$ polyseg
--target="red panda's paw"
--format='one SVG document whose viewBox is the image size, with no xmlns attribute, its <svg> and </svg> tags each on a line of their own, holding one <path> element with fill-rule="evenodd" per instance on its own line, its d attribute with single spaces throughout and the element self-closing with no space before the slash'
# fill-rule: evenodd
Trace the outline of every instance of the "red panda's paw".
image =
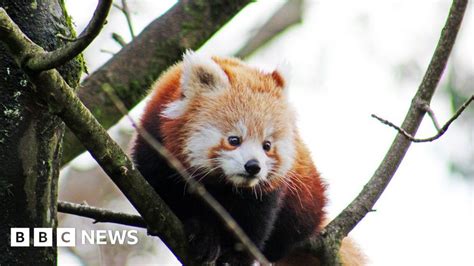
<svg viewBox="0 0 474 266">
<path fill-rule="evenodd" d="M 204 264 L 207 263 L 211 263 L 215 261 L 219 255 L 220 251 L 220 246 L 219 242 L 220 240 L 218 232 L 215 230 L 215 226 L 212 226 L 208 224 L 204 224 L 202 221 L 195 219 L 191 219 L 186 221 L 184 225 L 187 236 L 188 241 L 189 255 L 195 262 Z"/>
</svg>

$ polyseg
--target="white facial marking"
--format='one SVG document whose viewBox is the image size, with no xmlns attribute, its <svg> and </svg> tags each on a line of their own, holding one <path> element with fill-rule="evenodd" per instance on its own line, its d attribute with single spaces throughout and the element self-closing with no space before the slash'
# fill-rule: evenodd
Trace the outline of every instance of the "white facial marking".
<svg viewBox="0 0 474 266">
<path fill-rule="evenodd" d="M 279 153 L 281 163 L 277 173 L 278 175 L 283 176 L 287 175 L 287 173 L 292 167 L 295 160 L 295 156 L 296 152 L 294 140 L 291 136 L 291 138 L 283 139 L 276 143 L 275 144 L 278 148 L 278 155 Z"/>
<path fill-rule="evenodd" d="M 246 139 L 247 137 L 248 131 L 246 126 L 244 122 L 243 121 L 239 121 L 236 125 L 236 127 L 241 138 Z"/>
<path fill-rule="evenodd" d="M 212 166 L 210 159 L 208 158 L 210 150 L 215 146 L 219 145 L 222 135 L 220 131 L 216 128 L 210 125 L 201 125 L 195 130 L 187 142 L 185 150 L 188 156 L 188 161 L 191 166 L 198 167 L 206 167 L 210 169 Z"/>
<path fill-rule="evenodd" d="M 254 187 L 255 186 L 260 182 L 259 178 L 254 178 L 250 179 L 245 177 L 239 176 L 231 176 L 229 179 L 231 182 L 238 186 L 242 186 L 242 185 L 250 187 Z"/>
<path fill-rule="evenodd" d="M 187 105 L 187 104 L 185 100 L 178 100 L 168 104 L 164 110 L 162 111 L 162 115 L 167 118 L 171 119 L 175 119 L 181 116 L 185 113 Z"/>
</svg>

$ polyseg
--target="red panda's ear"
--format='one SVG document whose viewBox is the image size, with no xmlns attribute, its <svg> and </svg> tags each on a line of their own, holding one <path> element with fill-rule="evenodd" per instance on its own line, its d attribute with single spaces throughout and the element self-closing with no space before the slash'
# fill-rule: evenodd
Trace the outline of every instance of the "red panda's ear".
<svg viewBox="0 0 474 266">
<path fill-rule="evenodd" d="M 209 57 L 196 53 L 190 50 L 188 50 L 183 57 L 183 70 L 180 82 L 183 95 L 186 98 L 190 98 L 197 94 L 221 90 L 222 89 L 226 89 L 229 85 L 229 80 L 226 74 L 218 64 Z"/>
<path fill-rule="evenodd" d="M 280 87 L 284 88 L 286 86 L 286 82 L 280 73 L 276 70 L 275 70 L 271 73 L 273 80 L 274 78 L 274 80 L 278 87 Z"/>
<path fill-rule="evenodd" d="M 286 62 L 281 62 L 273 72 L 271 72 L 271 75 L 275 82 L 277 86 L 283 88 L 285 95 L 289 84 L 290 76 L 290 67 L 288 63 Z"/>
</svg>

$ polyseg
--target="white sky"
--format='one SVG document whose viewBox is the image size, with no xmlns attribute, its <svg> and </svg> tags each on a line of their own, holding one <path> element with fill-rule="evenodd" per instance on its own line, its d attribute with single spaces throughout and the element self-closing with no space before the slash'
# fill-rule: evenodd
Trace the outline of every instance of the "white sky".
<svg viewBox="0 0 474 266">
<path fill-rule="evenodd" d="M 329 185 L 330 204 L 328 210 L 331 216 L 335 215 L 354 198 L 373 173 L 383 157 L 395 135 L 395 131 L 370 118 L 372 112 L 400 125 L 434 49 L 450 4 L 449 0 L 398 0 L 384 1 L 366 0 L 356 1 L 344 0 L 306 1 L 304 23 L 291 29 L 249 59 L 251 63 L 264 66 L 273 65 L 284 60 L 292 65 L 290 96 L 299 114 L 299 128 L 312 153 L 317 166 Z M 451 177 L 446 160 L 466 151 L 473 153 L 472 136 L 463 131 L 467 129 L 455 123 L 444 136 L 434 143 L 412 145 L 393 180 L 374 208 L 378 211 L 369 214 L 354 230 L 352 234 L 374 265 L 474 265 L 473 241 L 474 237 L 474 184 Z M 230 55 L 240 48 L 256 27 L 284 2 L 266 0 L 251 4 L 211 40 L 201 51 L 209 54 Z M 110 38 L 110 32 L 117 32 L 128 38 L 125 20 L 117 11 L 111 15 L 105 30 L 87 51 L 86 56 L 91 72 L 111 56 L 98 50 L 102 49 L 118 51 L 119 47 Z M 471 3 L 468 9 L 453 56 L 462 63 L 465 72 L 474 72 L 473 52 L 474 36 L 473 8 Z M 129 1 L 136 33 L 164 11 L 173 1 L 136 1 Z M 93 11 L 97 1 L 69 1 L 69 10 L 79 28 L 83 27 Z M 446 96 L 438 90 L 432 105 L 441 123 L 449 119 L 451 112 Z M 417 136 L 430 136 L 435 133 L 429 120 L 425 120 Z M 399 71 L 415 62 L 421 69 L 408 72 Z"/>
</svg>

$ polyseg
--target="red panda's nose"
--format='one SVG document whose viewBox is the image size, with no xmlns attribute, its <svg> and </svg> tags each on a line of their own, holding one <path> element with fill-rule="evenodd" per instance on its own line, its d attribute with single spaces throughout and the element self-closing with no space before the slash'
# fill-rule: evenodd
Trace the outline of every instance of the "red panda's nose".
<svg viewBox="0 0 474 266">
<path fill-rule="evenodd" d="M 245 167 L 245 169 L 249 174 L 250 175 L 255 175 L 260 172 L 261 167 L 260 169 L 259 163 L 256 159 L 252 159 L 247 162 L 244 167 Z"/>
</svg>

